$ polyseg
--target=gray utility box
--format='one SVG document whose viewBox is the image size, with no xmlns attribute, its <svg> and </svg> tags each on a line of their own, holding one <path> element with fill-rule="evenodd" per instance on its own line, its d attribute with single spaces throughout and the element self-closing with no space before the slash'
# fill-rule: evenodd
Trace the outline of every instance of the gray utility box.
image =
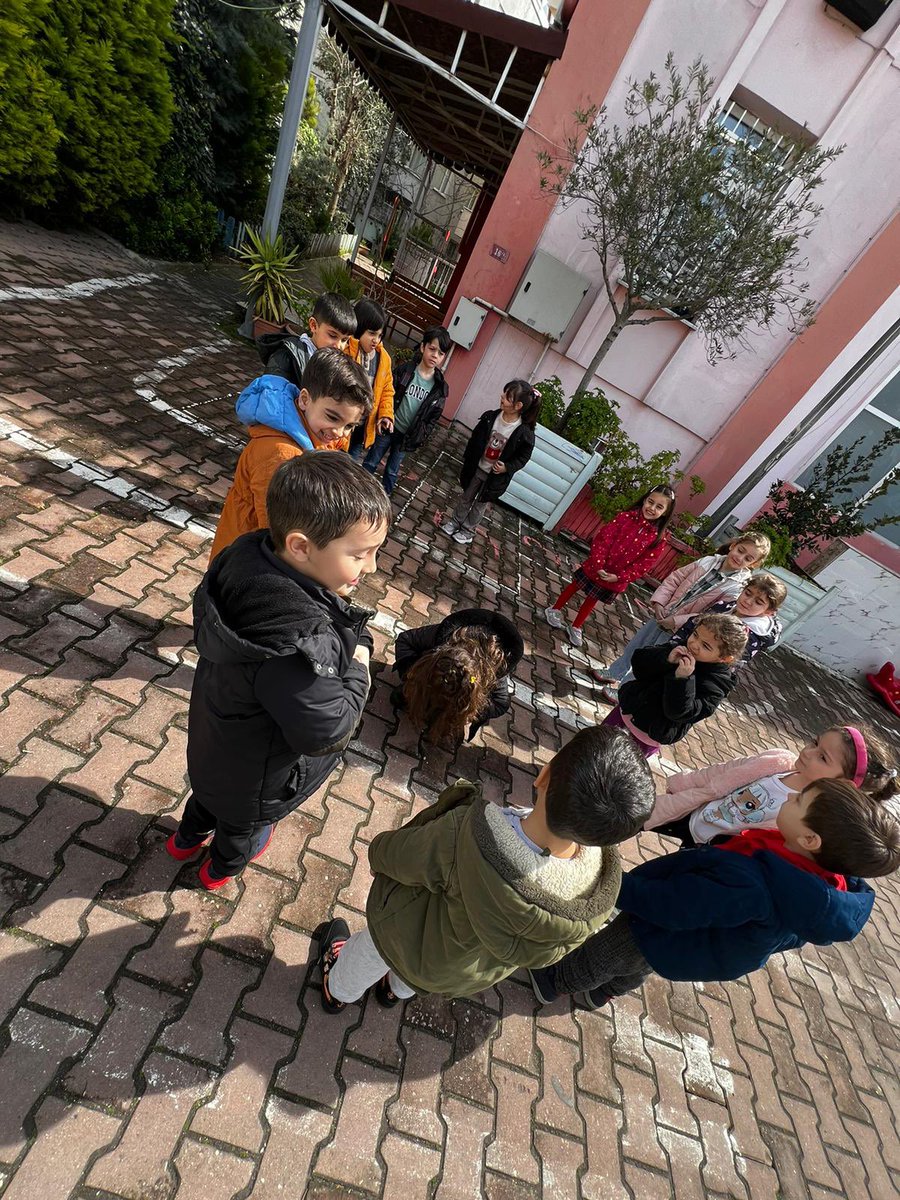
<svg viewBox="0 0 900 1200">
<path fill-rule="evenodd" d="M 465 298 L 461 298 L 448 325 L 448 330 L 452 341 L 466 350 L 471 349 L 485 319 L 488 311 L 483 307 Z"/>
<path fill-rule="evenodd" d="M 591 286 L 590 280 L 549 254 L 539 250 L 534 255 L 528 268 L 523 276 L 507 310 L 510 316 L 554 340 L 560 340 L 571 321 L 579 305 Z"/>
</svg>

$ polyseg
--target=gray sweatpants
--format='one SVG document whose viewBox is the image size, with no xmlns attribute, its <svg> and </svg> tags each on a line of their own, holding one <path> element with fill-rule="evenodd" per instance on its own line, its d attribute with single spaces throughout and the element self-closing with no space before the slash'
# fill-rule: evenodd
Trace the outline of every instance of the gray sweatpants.
<svg viewBox="0 0 900 1200">
<path fill-rule="evenodd" d="M 356 1001 L 372 986 L 389 973 L 390 988 L 399 999 L 409 999 L 416 994 L 385 962 L 378 953 L 368 929 L 368 927 L 350 937 L 341 949 L 336 962 L 328 976 L 328 988 L 333 998 L 346 1003 Z"/>
<path fill-rule="evenodd" d="M 631 660 L 634 653 L 637 649 L 659 645 L 667 641 L 674 635 L 670 632 L 661 628 L 655 619 L 651 619 L 639 629 L 628 643 L 621 654 L 604 672 L 619 681 L 624 681 L 631 672 Z"/>
<path fill-rule="evenodd" d="M 489 505 L 489 501 L 478 501 L 478 496 L 484 483 L 488 478 L 488 473 L 477 468 L 469 484 L 464 490 L 461 497 L 453 511 L 451 519 L 460 528 L 474 533 L 482 520 Z"/>
</svg>

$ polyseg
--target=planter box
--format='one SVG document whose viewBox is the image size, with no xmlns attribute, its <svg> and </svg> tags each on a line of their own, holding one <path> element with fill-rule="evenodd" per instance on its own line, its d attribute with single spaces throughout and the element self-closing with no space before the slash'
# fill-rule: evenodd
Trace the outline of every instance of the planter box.
<svg viewBox="0 0 900 1200">
<path fill-rule="evenodd" d="M 601 455 L 586 452 L 539 424 L 535 430 L 535 448 L 529 463 L 515 474 L 502 499 L 504 503 L 541 523 L 544 529 L 549 530 L 557 525 L 601 464 Z"/>
</svg>

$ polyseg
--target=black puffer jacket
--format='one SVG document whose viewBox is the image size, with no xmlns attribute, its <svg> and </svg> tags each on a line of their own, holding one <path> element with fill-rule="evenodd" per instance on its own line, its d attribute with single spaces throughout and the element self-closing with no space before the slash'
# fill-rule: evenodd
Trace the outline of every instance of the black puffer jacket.
<svg viewBox="0 0 900 1200">
<path fill-rule="evenodd" d="M 421 404 L 409 428 L 403 436 L 402 451 L 411 451 L 420 448 L 429 437 L 440 418 L 449 392 L 448 386 L 440 369 L 436 367 L 431 389 Z M 421 358 L 419 353 L 412 360 L 396 368 L 394 372 L 394 410 L 396 414 L 408 386 L 412 380 L 417 365 Z"/>
<path fill-rule="evenodd" d="M 302 379 L 305 368 L 315 349 L 307 335 L 296 335 L 285 332 L 279 332 L 268 334 L 262 334 L 254 340 L 267 374 L 273 374 L 285 378 L 298 387 L 302 386 Z"/>
<path fill-rule="evenodd" d="M 487 501 L 495 501 L 505 492 L 514 474 L 528 463 L 534 450 L 535 436 L 534 429 L 521 423 L 513 432 L 504 446 L 499 459 L 506 467 L 506 472 L 491 474 L 482 487 L 481 498 Z M 488 444 L 494 423 L 501 410 L 497 409 L 484 412 L 477 423 L 465 448 L 459 482 L 465 489 L 472 479 Z"/>
<path fill-rule="evenodd" d="M 468 740 L 472 739 L 479 728 L 491 720 L 506 713 L 510 708 L 513 685 L 509 677 L 524 655 L 524 643 L 515 625 L 502 615 L 487 609 L 462 609 L 451 614 L 441 622 L 401 632 L 395 644 L 395 667 L 402 680 L 413 665 L 425 654 L 444 644 L 455 630 L 473 626 L 486 629 L 497 637 L 506 658 L 506 673 L 497 680 L 486 709 L 471 723 Z"/>
<path fill-rule="evenodd" d="M 240 823 L 278 820 L 292 810 L 326 780 L 352 737 L 366 701 L 369 683 L 367 670 L 352 657 L 358 644 L 373 645 L 365 626 L 372 612 L 347 602 L 287 565 L 276 556 L 267 530 L 244 534 L 217 556 L 194 597 L 194 636 L 200 656 L 190 702 L 187 758 L 191 785 L 199 801 L 223 821 Z"/>
<path fill-rule="evenodd" d="M 622 711 L 631 718 L 635 726 L 661 745 L 671 745 L 686 736 L 692 725 L 710 716 L 733 688 L 737 680 L 733 666 L 725 663 L 697 663 L 693 674 L 684 679 L 675 678 L 675 664 L 667 662 L 674 643 L 668 642 L 658 646 L 635 650 L 631 665 L 635 678 L 621 685 L 618 694 L 619 705 Z"/>
</svg>

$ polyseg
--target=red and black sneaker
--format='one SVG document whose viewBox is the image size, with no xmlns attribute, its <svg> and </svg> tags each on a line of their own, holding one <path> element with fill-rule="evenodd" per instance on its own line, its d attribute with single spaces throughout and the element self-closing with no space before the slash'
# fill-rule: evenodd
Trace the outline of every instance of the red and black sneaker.
<svg viewBox="0 0 900 1200">
<path fill-rule="evenodd" d="M 204 835 L 191 843 L 183 839 L 177 830 L 168 839 L 165 845 L 166 852 L 177 861 L 185 861 L 193 857 L 202 849 L 212 836 L 211 832 Z"/>
<path fill-rule="evenodd" d="M 213 868 L 210 859 L 200 869 L 198 875 L 201 885 L 207 890 L 212 891 L 217 890 L 236 877 L 236 875 L 220 875 Z M 271 841 L 274 832 L 275 824 L 273 823 L 260 827 L 254 836 L 251 848 L 251 855 L 247 862 L 252 862 L 263 854 Z"/>
<path fill-rule="evenodd" d="M 334 966 L 343 946 L 350 936 L 349 927 L 343 919 L 337 918 L 319 926 L 313 935 L 319 946 L 318 962 L 322 975 L 322 1007 L 328 1014 L 337 1014 L 345 1008 L 345 1002 L 337 1000 L 331 995 L 328 986 L 329 973 Z"/>
</svg>

